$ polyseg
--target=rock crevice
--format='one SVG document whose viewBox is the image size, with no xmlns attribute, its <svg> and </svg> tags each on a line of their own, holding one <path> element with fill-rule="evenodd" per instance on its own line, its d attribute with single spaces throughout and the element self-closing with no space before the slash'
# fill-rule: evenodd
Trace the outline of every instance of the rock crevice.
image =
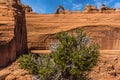
<svg viewBox="0 0 120 80">
<path fill-rule="evenodd" d="M 9 1 L 5 2 L 4 3 L 0 1 L 0 5 L 4 6 L 6 7 L 6 11 L 4 12 L 8 12 L 7 14 L 3 16 L 3 15 L 0 16 L 3 18 L 5 17 L 5 19 L 3 23 L 5 24 L 7 24 L 5 25 L 0 26 L 0 27 L 0 31 L 2 35 L 0 35 L 0 38 L 3 40 L 0 40 L 0 67 L 2 67 L 6 66 L 10 63 L 15 60 L 17 56 L 23 53 L 27 52 L 27 34 L 26 25 L 25 16 L 25 12 L 22 6 L 20 5 L 19 0 L 7 0 Z M 6 26 L 8 24 L 10 24 L 11 22 L 11 25 L 10 26 Z M 6 31 L 1 30 L 1 29 L 5 29 L 3 30 L 9 29 Z M 5 13 L 1 12 L 1 14 L 3 14 Z M 6 22 L 9 21 L 8 23 L 4 23 L 5 22 Z M 11 20 L 7 20 L 9 19 L 11 18 Z"/>
</svg>

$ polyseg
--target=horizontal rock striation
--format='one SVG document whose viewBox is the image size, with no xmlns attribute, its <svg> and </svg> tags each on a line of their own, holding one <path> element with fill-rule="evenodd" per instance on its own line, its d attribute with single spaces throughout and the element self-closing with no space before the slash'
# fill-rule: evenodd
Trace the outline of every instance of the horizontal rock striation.
<svg viewBox="0 0 120 80">
<path fill-rule="evenodd" d="M 46 50 L 50 49 L 50 45 L 52 42 L 56 42 L 56 39 L 52 38 L 51 36 L 56 33 L 63 31 L 67 31 L 73 33 L 74 33 L 75 29 L 79 28 L 83 28 L 87 33 L 90 37 L 91 41 L 99 44 L 101 50 L 120 50 L 120 17 L 120 13 L 119 11 L 115 11 L 115 9 L 106 7 L 104 4 L 101 9 L 102 11 L 102 13 L 98 11 L 97 7 L 89 5 L 84 9 L 86 10 L 84 14 L 84 12 L 77 11 L 71 12 L 68 10 L 64 10 L 63 8 L 62 14 L 60 11 L 61 7 L 57 9 L 58 14 L 39 14 L 32 12 L 32 8 L 28 6 L 24 5 L 19 1 L 21 0 L 0 0 L 0 67 L 8 65 L 8 63 L 9 63 L 16 59 L 17 56 L 23 53 L 27 52 L 28 48 L 30 49 L 33 50 Z M 28 43 L 28 47 L 27 46 Z"/>
<path fill-rule="evenodd" d="M 0 7 L 0 11 L 1 9 L 0 14 L 0 68 L 5 66 L 7 65 L 16 59 L 16 57 L 22 53 L 25 53 L 27 50 L 27 35 L 25 19 L 25 14 L 22 6 L 18 3 L 20 1 L 18 0 L 9 0 L 6 2 L 1 2 L 0 0 L 0 6 L 4 6 L 2 7 Z"/>
<path fill-rule="evenodd" d="M 71 31 L 77 28 L 81 28 L 81 27 L 85 29 L 85 30 L 88 34 L 92 40 L 94 42 L 100 44 L 101 49 L 104 50 L 120 50 L 120 22 L 119 24 L 120 20 L 119 18 L 120 14 L 119 12 L 115 12 L 117 13 L 88 13 L 70 14 L 42 14 L 30 13 L 26 14 L 26 22 L 28 34 L 28 47 L 31 49 L 32 46 L 32 49 L 40 49 L 40 47 L 39 46 L 42 46 L 45 48 L 43 49 L 48 49 L 47 47 L 49 42 L 46 42 L 45 39 L 47 39 L 43 36 L 57 33 L 61 31 Z M 38 43 L 39 45 L 38 47 Z"/>
</svg>

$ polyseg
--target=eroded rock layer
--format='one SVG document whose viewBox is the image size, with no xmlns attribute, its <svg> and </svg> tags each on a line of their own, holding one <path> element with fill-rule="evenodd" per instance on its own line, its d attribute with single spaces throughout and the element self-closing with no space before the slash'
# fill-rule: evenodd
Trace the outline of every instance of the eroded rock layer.
<svg viewBox="0 0 120 80">
<path fill-rule="evenodd" d="M 31 50 L 31 46 L 32 48 L 33 49 L 43 49 L 43 48 L 38 47 L 40 46 L 44 47 L 44 49 L 48 49 L 46 46 L 48 46 L 49 40 L 48 41 L 48 42 L 45 41 L 46 37 L 45 35 L 53 34 L 57 33 L 61 31 L 70 31 L 81 27 L 85 29 L 85 30 L 92 40 L 93 41 L 99 44 L 102 50 L 120 50 L 120 23 L 119 23 L 120 21 L 119 16 L 120 18 L 120 13 L 116 12 L 117 13 L 88 13 L 70 14 L 40 14 L 30 13 L 26 14 L 27 29 L 28 33 L 28 45 Z"/>
<path fill-rule="evenodd" d="M 99 44 L 101 49 L 104 50 L 120 50 L 120 28 L 118 27 L 114 27 L 105 25 L 103 26 L 104 25 L 101 25 L 97 26 L 92 26 L 84 27 L 85 30 L 90 37 L 92 41 Z M 100 28 L 103 27 L 102 29 Z"/>
<path fill-rule="evenodd" d="M 108 8 L 104 6 L 102 9 L 103 10 L 102 13 L 99 12 L 96 6 L 90 6 L 90 8 L 86 8 L 85 10 L 88 10 L 87 13 L 81 12 L 80 11 L 70 12 L 69 10 L 65 10 L 63 9 L 64 14 L 59 14 L 60 13 L 61 6 L 58 10 L 58 14 L 41 14 L 33 13 L 31 7 L 24 5 L 19 1 L 21 0 L 0 0 L 0 67 L 5 66 L 10 62 L 11 62 L 16 59 L 17 56 L 27 51 L 27 42 L 28 44 L 28 48 L 34 50 L 41 50 L 50 49 L 50 42 L 54 42 L 55 40 L 50 37 L 51 35 L 59 32 L 64 31 L 75 32 L 73 31 L 77 28 L 84 28 L 87 33 L 90 37 L 92 41 L 99 44 L 101 50 L 120 50 L 120 17 L 120 12 L 112 8 Z M 90 11 L 89 13 L 89 10 L 92 10 L 92 12 Z M 27 29 L 26 31 L 26 27 L 27 25 Z"/>
<path fill-rule="evenodd" d="M 16 57 L 22 53 L 25 53 L 23 52 L 27 51 L 27 35 L 25 19 L 25 14 L 23 8 L 19 3 L 19 0 L 9 0 L 7 1 L 0 1 L 0 6 L 3 6 L 1 7 L 0 8 L 0 67 L 3 67 L 7 65 L 16 59 Z"/>
</svg>

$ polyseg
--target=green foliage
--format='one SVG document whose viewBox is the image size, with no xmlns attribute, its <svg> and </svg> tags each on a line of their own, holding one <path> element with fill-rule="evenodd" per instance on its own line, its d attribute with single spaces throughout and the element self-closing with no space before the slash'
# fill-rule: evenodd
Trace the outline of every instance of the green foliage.
<svg viewBox="0 0 120 80">
<path fill-rule="evenodd" d="M 38 56 L 40 63 L 38 74 L 39 76 L 42 80 L 46 79 L 44 80 L 51 80 L 53 79 L 49 76 L 53 75 L 51 74 L 54 73 L 55 69 L 54 68 L 55 64 L 52 58 L 48 55 L 39 55 L 39 58 Z"/>
<path fill-rule="evenodd" d="M 86 33 L 84 33 L 82 29 L 78 29 L 77 31 L 76 29 L 76 34 L 72 35 L 66 32 L 62 32 L 56 35 L 56 37 L 60 42 L 61 44 L 60 45 L 55 52 L 53 52 L 52 56 L 56 64 L 60 66 L 60 69 L 63 74 L 61 76 L 65 78 L 66 79 L 70 79 L 70 80 L 74 79 L 76 80 L 81 78 L 82 77 L 87 75 L 90 70 L 91 72 L 91 68 L 92 68 L 97 64 L 99 53 L 98 48 L 99 50 L 99 46 L 95 44 L 91 44 L 88 37 L 87 38 Z M 83 80 L 82 78 L 81 80 Z"/>
<path fill-rule="evenodd" d="M 19 61 L 20 65 L 21 68 L 26 69 L 31 73 L 39 75 L 40 79 L 41 80 L 75 80 L 85 80 L 88 78 L 86 77 L 93 67 L 97 64 L 99 53 L 99 46 L 96 44 L 92 44 L 89 39 L 86 35 L 86 33 L 84 33 L 82 29 L 77 29 L 75 34 L 73 35 L 66 32 L 62 32 L 55 35 L 55 37 L 59 40 L 59 44 L 60 43 L 58 47 L 57 46 L 55 51 L 54 49 L 53 52 L 51 54 L 47 55 L 41 55 L 37 56 L 37 59 L 33 54 L 25 55 L 21 56 L 18 61 Z"/>
<path fill-rule="evenodd" d="M 28 70 L 31 74 L 38 74 L 38 69 L 36 61 L 34 55 L 31 53 L 27 54 L 25 54 L 19 57 L 18 61 L 19 63 L 20 68 Z"/>
</svg>

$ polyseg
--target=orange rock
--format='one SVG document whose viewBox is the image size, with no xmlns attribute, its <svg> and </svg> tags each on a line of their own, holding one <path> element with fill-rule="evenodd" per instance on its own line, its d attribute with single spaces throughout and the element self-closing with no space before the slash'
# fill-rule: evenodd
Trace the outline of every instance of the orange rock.
<svg viewBox="0 0 120 80">
<path fill-rule="evenodd" d="M 28 45 L 29 49 L 35 50 L 42 49 L 49 49 L 47 48 L 50 44 L 52 40 L 53 43 L 55 41 L 49 37 L 52 34 L 59 33 L 57 32 L 63 31 L 67 31 L 72 33 L 73 32 L 74 34 L 74 30 L 77 28 L 84 28 L 85 32 L 87 32 L 87 35 L 90 36 L 91 41 L 99 44 L 100 45 L 100 49 L 105 50 L 120 50 L 120 35 L 119 37 L 120 31 L 120 18 L 119 20 L 120 13 L 116 12 L 117 13 L 109 13 L 111 14 L 105 13 L 89 13 L 69 14 L 42 14 L 28 13 L 27 12 L 26 17 L 28 36 Z"/>
<path fill-rule="evenodd" d="M 3 4 L 1 5 L 5 7 L 5 10 L 4 8 L 0 9 L 0 10 L 3 10 L 3 12 L 1 11 L 0 20 L 1 21 L 0 24 L 0 67 L 3 67 L 7 65 L 16 59 L 16 57 L 22 53 L 26 52 L 27 50 L 27 33 L 25 23 L 25 14 L 22 7 L 18 2 L 20 1 L 17 0 L 8 0 L 6 3 L 0 3 L 0 5 Z M 5 12 L 7 13 L 4 13 Z M 3 15 L 4 14 L 6 15 Z"/>
<path fill-rule="evenodd" d="M 97 7 L 89 5 L 87 6 L 85 10 L 91 10 L 94 12 L 90 13 L 88 13 L 76 12 L 80 14 L 77 14 L 73 12 L 71 12 L 66 10 L 65 11 L 63 6 L 59 6 L 56 12 L 59 13 L 60 13 L 60 8 L 64 14 L 39 14 L 31 12 L 32 10 L 30 7 L 25 5 L 21 4 L 20 0 L 8 0 L 7 2 L 3 1 L 0 1 L 0 11 L 0 67 L 5 66 L 10 62 L 11 62 L 17 58 L 15 57 L 27 51 L 27 45 L 28 43 L 28 48 L 32 50 L 49 50 L 50 48 L 50 44 L 53 42 L 57 42 L 57 40 L 53 38 L 53 34 L 63 31 L 67 31 L 71 33 L 74 33 L 75 29 L 78 28 L 83 28 L 87 34 L 89 36 L 90 36 L 91 41 L 99 44 L 101 50 L 120 50 L 120 20 L 119 18 L 120 14 L 119 12 L 103 13 L 95 12 L 93 11 L 97 11 Z M 26 11 L 26 17 L 25 15 L 25 10 Z"/>
</svg>

